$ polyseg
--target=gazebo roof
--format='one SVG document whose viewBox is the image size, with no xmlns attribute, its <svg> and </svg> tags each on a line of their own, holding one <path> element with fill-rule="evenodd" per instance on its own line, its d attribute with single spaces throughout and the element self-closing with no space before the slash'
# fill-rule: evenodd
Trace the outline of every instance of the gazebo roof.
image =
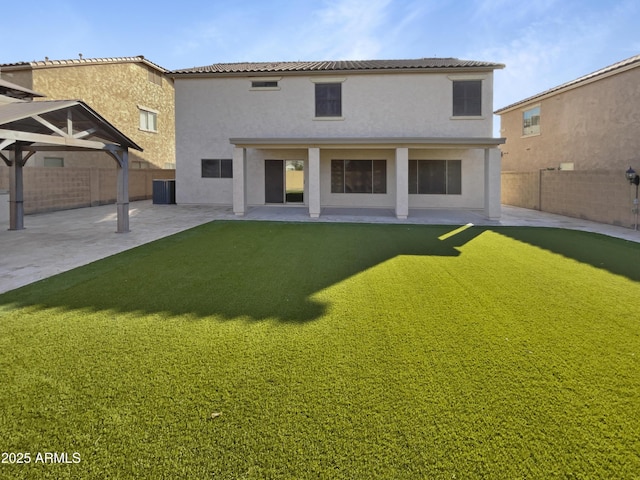
<svg viewBox="0 0 640 480">
<path fill-rule="evenodd" d="M 106 150 L 111 146 L 123 148 L 132 148 L 142 152 L 142 148 L 130 139 L 85 103 L 79 100 L 28 101 L 19 101 L 0 105 L 0 150 L 16 142 L 27 145 L 41 144 L 58 147 L 62 150 L 81 149 Z"/>
</svg>

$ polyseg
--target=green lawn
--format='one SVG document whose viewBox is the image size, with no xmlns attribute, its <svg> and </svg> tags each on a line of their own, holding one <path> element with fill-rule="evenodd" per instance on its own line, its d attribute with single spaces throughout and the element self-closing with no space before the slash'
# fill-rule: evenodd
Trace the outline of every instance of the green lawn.
<svg viewBox="0 0 640 480">
<path fill-rule="evenodd" d="M 31 464 L 0 464 L 0 478 L 395 479 L 462 479 L 639 478 L 640 462 L 640 245 L 589 233 L 550 229 L 472 227 L 455 232 L 447 226 L 301 224 L 231 221 L 208 224 L 0 296 L 0 451 L 30 453 Z M 35 462 L 45 452 L 68 453 L 69 465 Z"/>
</svg>

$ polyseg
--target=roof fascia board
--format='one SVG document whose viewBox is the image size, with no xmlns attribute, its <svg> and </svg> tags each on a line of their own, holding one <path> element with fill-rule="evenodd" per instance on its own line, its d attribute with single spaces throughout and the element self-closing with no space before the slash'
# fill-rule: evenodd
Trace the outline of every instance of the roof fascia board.
<svg viewBox="0 0 640 480">
<path fill-rule="evenodd" d="M 74 59 L 62 60 L 44 60 L 29 62 L 23 62 L 14 64 L 2 65 L 1 66 L 3 72 L 44 69 L 53 68 L 74 67 L 92 65 L 118 64 L 133 63 L 140 63 L 145 65 L 164 74 L 169 74 L 170 71 L 148 60 L 142 56 L 138 57 L 125 57 Z"/>
<path fill-rule="evenodd" d="M 389 148 L 493 148 L 505 143 L 506 138 L 464 137 L 415 137 L 363 138 L 359 137 L 331 138 L 325 137 L 321 138 L 230 138 L 230 143 L 241 148 L 330 148 L 334 149 L 353 148 L 370 148 L 374 147 Z"/>
<path fill-rule="evenodd" d="M 490 73 L 497 69 L 501 69 L 505 67 L 502 66 L 498 67 L 439 67 L 417 68 L 391 68 L 330 70 L 307 70 L 285 71 L 254 71 L 232 72 L 169 72 L 168 75 L 173 78 L 217 78 L 240 77 L 262 77 L 267 75 L 292 76 L 325 76 L 348 75 L 387 74 L 429 74 L 466 73 L 470 72 L 477 73 Z"/>
</svg>

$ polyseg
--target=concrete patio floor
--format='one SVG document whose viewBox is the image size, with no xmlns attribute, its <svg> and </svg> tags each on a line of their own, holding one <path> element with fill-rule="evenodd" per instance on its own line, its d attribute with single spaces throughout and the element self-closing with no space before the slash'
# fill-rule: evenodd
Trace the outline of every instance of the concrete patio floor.
<svg viewBox="0 0 640 480">
<path fill-rule="evenodd" d="M 640 231 L 515 207 L 503 206 L 501 220 L 489 221 L 479 212 L 444 210 L 412 210 L 407 220 L 396 220 L 393 210 L 377 209 L 352 209 L 324 208 L 319 219 L 310 219 L 305 207 L 277 206 L 254 207 L 243 217 L 235 216 L 230 207 L 183 205 L 155 205 L 149 200 L 130 203 L 130 233 L 116 234 L 116 206 L 109 205 L 25 216 L 25 230 L 8 231 L 8 222 L 0 227 L 0 293 L 5 292 L 138 246 L 214 220 L 251 220 L 301 222 L 329 222 L 460 225 L 469 224 L 495 226 L 545 226 L 581 230 L 599 233 L 640 243 Z"/>
</svg>

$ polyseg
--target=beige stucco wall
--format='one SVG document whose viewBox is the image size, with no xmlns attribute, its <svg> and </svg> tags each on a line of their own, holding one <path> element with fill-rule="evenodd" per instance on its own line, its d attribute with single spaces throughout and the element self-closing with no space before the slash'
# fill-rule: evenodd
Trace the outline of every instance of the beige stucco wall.
<svg viewBox="0 0 640 480">
<path fill-rule="evenodd" d="M 7 67 L 2 70 L 2 78 L 46 95 L 43 100 L 68 99 L 81 99 L 132 140 L 143 148 L 144 152 L 130 151 L 130 162 L 142 162 L 153 168 L 165 168 L 175 163 L 175 101 L 173 80 L 163 75 L 160 86 L 148 80 L 149 66 L 139 62 L 127 61 L 110 63 L 85 63 L 57 66 L 50 62 L 45 66 L 26 67 L 21 70 Z M 96 167 L 110 168 L 112 164 L 103 154 L 79 154 L 67 152 L 46 153 L 46 156 L 64 157 L 65 167 L 75 167 L 86 166 L 89 158 Z M 157 133 L 139 130 L 139 105 L 158 112 L 158 120 Z M 27 166 L 42 166 L 44 154 L 39 153 L 28 162 Z"/>
<path fill-rule="evenodd" d="M 619 170 L 623 172 L 631 166 L 640 171 L 640 66 L 609 77 L 518 107 L 501 115 L 501 135 L 507 139 L 501 149 L 503 153 L 502 171 L 532 171 L 549 168 L 558 168 L 561 162 L 573 163 L 575 170 Z M 534 105 L 541 105 L 540 135 L 522 136 L 522 113 Z"/>
<path fill-rule="evenodd" d="M 444 73 L 416 73 L 328 75 L 329 79 L 342 78 L 342 119 L 314 119 L 315 100 L 313 80 L 318 81 L 322 76 L 297 75 L 280 77 L 278 90 L 252 91 L 250 77 L 218 78 L 176 77 L 176 195 L 178 203 L 231 204 L 233 199 L 233 180 L 201 178 L 201 158 L 232 158 L 233 150 L 229 138 L 297 137 L 492 137 L 493 73 L 450 74 Z M 336 157 L 336 151 L 321 149 L 321 205 L 360 205 L 393 207 L 395 203 L 395 167 L 393 150 L 379 152 L 374 148 L 363 152 L 349 150 Z M 387 159 L 387 195 L 351 195 L 341 199 L 330 193 L 330 158 L 346 158 Z M 308 150 L 261 151 L 249 149 L 247 153 L 247 204 L 252 205 L 264 204 L 264 159 L 308 160 Z M 483 79 L 483 116 L 476 119 L 457 119 L 452 117 L 452 83 L 453 79 Z M 456 153 L 456 158 L 463 159 L 463 178 L 468 178 L 467 198 L 454 200 L 461 206 L 482 208 L 482 196 L 476 193 L 483 188 L 483 154 Z M 431 158 L 451 158 L 438 152 L 430 152 Z M 449 196 L 442 202 L 450 206 L 453 199 Z M 429 206 L 438 200 L 430 195 Z"/>
</svg>

